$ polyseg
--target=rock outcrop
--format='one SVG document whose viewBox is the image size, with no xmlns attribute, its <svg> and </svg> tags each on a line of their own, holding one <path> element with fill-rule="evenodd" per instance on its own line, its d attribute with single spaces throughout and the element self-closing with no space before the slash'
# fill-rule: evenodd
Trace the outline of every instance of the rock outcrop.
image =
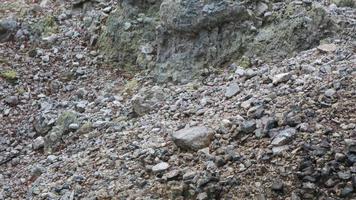
<svg viewBox="0 0 356 200">
<path fill-rule="evenodd" d="M 157 1 L 140 5 L 124 1 L 109 19 L 107 28 L 102 37 L 101 45 L 108 54 L 122 66 L 139 66 L 143 69 L 148 68 L 152 70 L 152 74 L 158 82 L 171 81 L 181 83 L 185 83 L 193 79 L 198 79 L 212 69 L 222 67 L 226 64 L 241 60 L 243 66 L 257 58 L 268 61 L 281 59 L 318 45 L 321 40 L 332 33 L 335 27 L 323 8 L 316 3 L 308 3 L 284 2 L 272 4 L 267 1 L 263 2 L 247 1 L 242 2 L 225 0 L 218 1 L 214 0 L 205 1 L 191 0 L 180 1 L 164 0 L 163 2 Z M 159 13 L 157 8 L 160 3 Z"/>
</svg>

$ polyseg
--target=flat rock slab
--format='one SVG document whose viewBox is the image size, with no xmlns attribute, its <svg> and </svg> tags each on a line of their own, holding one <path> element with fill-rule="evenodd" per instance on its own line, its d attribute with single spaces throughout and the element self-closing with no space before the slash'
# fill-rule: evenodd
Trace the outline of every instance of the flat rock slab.
<svg viewBox="0 0 356 200">
<path fill-rule="evenodd" d="M 273 139 L 271 143 L 272 145 L 277 146 L 286 145 L 289 141 L 293 139 L 293 138 L 296 134 L 296 129 L 292 128 L 287 128 L 285 129 L 280 131 Z"/>
<path fill-rule="evenodd" d="M 225 97 L 230 98 L 234 96 L 240 92 L 240 89 L 237 83 L 231 83 L 226 89 L 225 93 Z"/>
<path fill-rule="evenodd" d="M 195 126 L 197 127 L 185 128 L 187 129 L 182 129 L 173 133 L 172 135 L 172 139 L 175 144 L 179 147 L 186 150 L 198 150 L 209 146 L 213 138 L 214 133 L 211 129 L 204 126 Z"/>
<path fill-rule="evenodd" d="M 275 85 L 276 85 L 280 83 L 286 82 L 291 78 L 291 74 L 289 73 L 283 73 L 275 75 L 272 79 L 272 83 Z"/>
<path fill-rule="evenodd" d="M 161 172 L 167 170 L 169 168 L 169 164 L 165 162 L 160 162 L 162 163 L 156 164 L 156 165 L 152 167 L 152 171 L 155 172 Z"/>
<path fill-rule="evenodd" d="M 320 44 L 317 48 L 319 51 L 327 53 L 329 52 L 333 52 L 336 51 L 337 47 L 335 44 L 322 44 L 321 46 Z"/>
</svg>

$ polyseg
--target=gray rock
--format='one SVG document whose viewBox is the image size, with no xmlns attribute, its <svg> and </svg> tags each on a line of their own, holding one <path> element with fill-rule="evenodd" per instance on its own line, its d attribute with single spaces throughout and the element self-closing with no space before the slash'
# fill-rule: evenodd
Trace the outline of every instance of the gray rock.
<svg viewBox="0 0 356 200">
<path fill-rule="evenodd" d="M 31 168 L 31 175 L 35 177 L 38 177 L 39 176 L 47 170 L 42 166 L 38 164 L 37 164 Z"/>
<path fill-rule="evenodd" d="M 197 197 L 197 200 L 208 200 L 209 199 L 207 193 L 205 192 L 201 192 L 203 193 L 199 193 Z"/>
<path fill-rule="evenodd" d="M 272 184 L 271 189 L 274 191 L 279 192 L 283 191 L 284 183 L 283 184 L 282 180 L 275 180 Z"/>
<path fill-rule="evenodd" d="M 156 173 L 157 172 L 161 172 L 167 170 L 169 168 L 169 164 L 165 162 L 160 162 L 162 163 L 157 164 L 152 167 L 152 172 Z"/>
<path fill-rule="evenodd" d="M 9 104 L 7 105 L 16 106 L 19 102 L 19 100 L 17 96 L 9 96 L 7 97 L 6 97 L 4 101 L 5 101 L 5 103 Z"/>
<path fill-rule="evenodd" d="M 260 2 L 257 4 L 257 13 L 256 11 L 257 16 L 260 16 L 264 14 L 268 9 L 268 5 L 266 3 Z"/>
<path fill-rule="evenodd" d="M 225 97 L 230 98 L 234 96 L 240 92 L 240 89 L 237 83 L 233 82 L 235 83 L 230 83 L 228 87 L 226 89 L 225 93 Z"/>
<path fill-rule="evenodd" d="M 340 194 L 341 197 L 347 197 L 351 195 L 354 191 L 353 187 L 351 186 L 347 186 L 343 188 Z"/>
<path fill-rule="evenodd" d="M 241 123 L 239 129 L 240 127 L 240 132 L 244 134 L 246 134 L 253 133 L 256 128 L 256 121 L 254 120 L 246 120 Z"/>
<path fill-rule="evenodd" d="M 45 56 L 41 56 L 42 61 L 46 63 L 49 62 L 50 58 L 49 55 L 43 55 Z"/>
<path fill-rule="evenodd" d="M 33 142 L 32 146 L 34 150 L 37 150 L 44 147 L 44 142 L 45 144 L 44 138 L 41 136 L 40 136 L 36 138 Z"/>
<path fill-rule="evenodd" d="M 289 79 L 290 81 L 291 75 L 290 73 L 283 73 L 275 75 L 272 79 L 272 83 L 275 85 L 279 84 L 280 83 L 287 82 Z"/>
<path fill-rule="evenodd" d="M 349 180 L 351 178 L 351 174 L 350 171 L 343 171 L 345 172 L 340 171 L 339 173 L 338 171 L 338 177 L 343 180 Z"/>
<path fill-rule="evenodd" d="M 246 73 L 246 72 L 243 68 L 239 67 L 237 67 L 236 71 L 235 69 L 235 74 L 239 75 L 241 77 L 245 75 Z"/>
<path fill-rule="evenodd" d="M 0 22 L 0 42 L 4 42 L 8 41 L 11 37 L 12 34 L 14 34 L 17 28 L 17 23 L 15 19 L 8 18 L 6 19 L 1 19 Z"/>
<path fill-rule="evenodd" d="M 332 88 L 331 89 L 327 89 L 324 93 L 325 96 L 331 98 L 336 94 L 336 90 Z"/>
<path fill-rule="evenodd" d="M 57 149 L 57 148 L 60 144 L 63 135 L 68 133 L 71 130 L 69 126 L 72 124 L 79 124 L 76 113 L 69 111 L 64 111 L 58 118 L 56 122 L 56 126 L 54 126 L 50 132 L 44 137 L 45 141 L 44 146 L 45 152 L 50 153 Z"/>
<path fill-rule="evenodd" d="M 82 100 L 84 101 L 79 101 L 76 105 L 76 109 L 80 112 L 85 112 L 88 102 L 89 101 Z"/>
<path fill-rule="evenodd" d="M 54 155 L 49 155 L 47 158 L 47 162 L 51 163 L 55 163 L 53 162 L 57 161 L 58 157 Z"/>
<path fill-rule="evenodd" d="M 272 147 L 273 156 L 274 155 L 278 155 L 288 150 L 289 150 L 289 145 L 286 145 L 282 146 Z"/>
<path fill-rule="evenodd" d="M 212 140 L 214 135 L 212 130 L 204 126 L 196 126 L 198 127 L 193 127 L 184 129 L 177 131 L 172 134 L 172 139 L 175 144 L 179 147 L 183 149 L 198 150 L 204 148 L 208 146 Z"/>
<path fill-rule="evenodd" d="M 296 129 L 292 128 L 287 128 L 283 130 L 282 130 L 275 136 L 274 137 L 271 143 L 271 144 L 276 146 L 285 145 L 296 135 Z"/>
<path fill-rule="evenodd" d="M 43 136 L 47 134 L 51 129 L 55 122 L 55 119 L 54 119 L 49 116 L 42 114 L 38 116 L 37 116 L 34 121 L 33 125 L 36 132 L 41 135 Z"/>
<path fill-rule="evenodd" d="M 69 129 L 74 130 L 78 130 L 80 128 L 79 125 L 80 124 L 74 123 L 73 123 L 69 125 Z"/>
<path fill-rule="evenodd" d="M 146 114 L 151 111 L 159 108 L 163 102 L 166 96 L 162 88 L 158 86 L 155 86 L 151 88 L 143 88 L 133 97 L 131 101 L 134 112 L 140 116 L 142 116 Z"/>
</svg>

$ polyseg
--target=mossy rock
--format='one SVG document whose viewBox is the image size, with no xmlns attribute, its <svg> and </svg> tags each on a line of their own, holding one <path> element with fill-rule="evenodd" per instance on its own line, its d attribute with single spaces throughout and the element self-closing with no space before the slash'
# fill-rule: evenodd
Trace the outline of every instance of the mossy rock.
<svg viewBox="0 0 356 200">
<path fill-rule="evenodd" d="M 138 81 L 135 79 L 131 79 L 133 80 L 129 80 L 125 85 L 124 88 L 124 92 L 125 92 L 129 95 L 133 94 L 133 92 L 137 90 L 139 85 Z"/>
<path fill-rule="evenodd" d="M 333 3 L 337 5 L 339 7 L 349 7 L 353 8 L 356 7 L 356 1 L 354 0 L 332 0 L 331 3 Z"/>
<path fill-rule="evenodd" d="M 246 56 L 242 56 L 238 63 L 239 66 L 246 69 L 247 68 L 251 67 L 251 63 L 250 59 Z"/>
<path fill-rule="evenodd" d="M 58 26 L 56 20 L 54 16 L 46 16 L 46 17 L 35 23 L 30 25 L 31 30 L 36 34 L 42 36 L 48 36 L 50 35 L 58 32 Z"/>
<path fill-rule="evenodd" d="M 111 13 L 107 20 L 107 24 L 99 38 L 98 43 L 99 47 L 109 61 L 115 63 L 117 67 L 126 71 L 130 71 L 135 72 L 139 70 L 138 66 L 145 62 L 140 59 L 140 47 L 145 44 L 155 41 L 156 35 L 155 36 L 156 28 L 159 22 L 158 6 L 154 6 L 137 11 L 136 8 L 128 8 L 123 5 L 119 5 L 114 12 Z"/>
<path fill-rule="evenodd" d="M 69 128 L 69 125 L 74 123 L 78 123 L 77 114 L 73 112 L 69 111 L 64 111 L 58 118 L 56 124 L 56 126 L 61 128 L 63 133 L 68 132 Z"/>
<path fill-rule="evenodd" d="M 0 77 L 4 78 L 7 81 L 11 83 L 15 83 L 18 79 L 17 72 L 13 70 L 8 70 L 0 73 Z"/>
<path fill-rule="evenodd" d="M 82 125 L 78 131 L 79 134 L 87 134 L 91 132 L 93 128 L 92 125 L 92 123 L 90 122 L 86 122 L 86 123 Z"/>
<path fill-rule="evenodd" d="M 10 10 L 11 13 L 15 13 L 17 17 L 21 17 L 25 16 L 28 10 L 29 10 L 29 6 L 26 4 L 18 2 L 1 2 L 0 5 L 0 18 L 7 17 Z"/>
</svg>

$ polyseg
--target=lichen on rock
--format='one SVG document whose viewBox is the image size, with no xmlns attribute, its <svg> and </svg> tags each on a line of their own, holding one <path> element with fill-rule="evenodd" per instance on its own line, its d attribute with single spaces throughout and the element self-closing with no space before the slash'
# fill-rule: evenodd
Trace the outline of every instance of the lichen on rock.
<svg viewBox="0 0 356 200">
<path fill-rule="evenodd" d="M 151 42 L 154 46 L 155 36 L 155 29 L 159 21 L 158 14 L 158 9 L 161 1 L 144 1 L 140 3 L 131 1 L 123 1 L 109 17 L 106 26 L 99 39 L 99 45 L 102 50 L 109 60 L 114 62 L 121 68 L 127 70 L 136 70 L 138 66 L 142 66 L 145 61 L 142 58 L 142 54 L 140 50 L 141 46 Z"/>
</svg>

